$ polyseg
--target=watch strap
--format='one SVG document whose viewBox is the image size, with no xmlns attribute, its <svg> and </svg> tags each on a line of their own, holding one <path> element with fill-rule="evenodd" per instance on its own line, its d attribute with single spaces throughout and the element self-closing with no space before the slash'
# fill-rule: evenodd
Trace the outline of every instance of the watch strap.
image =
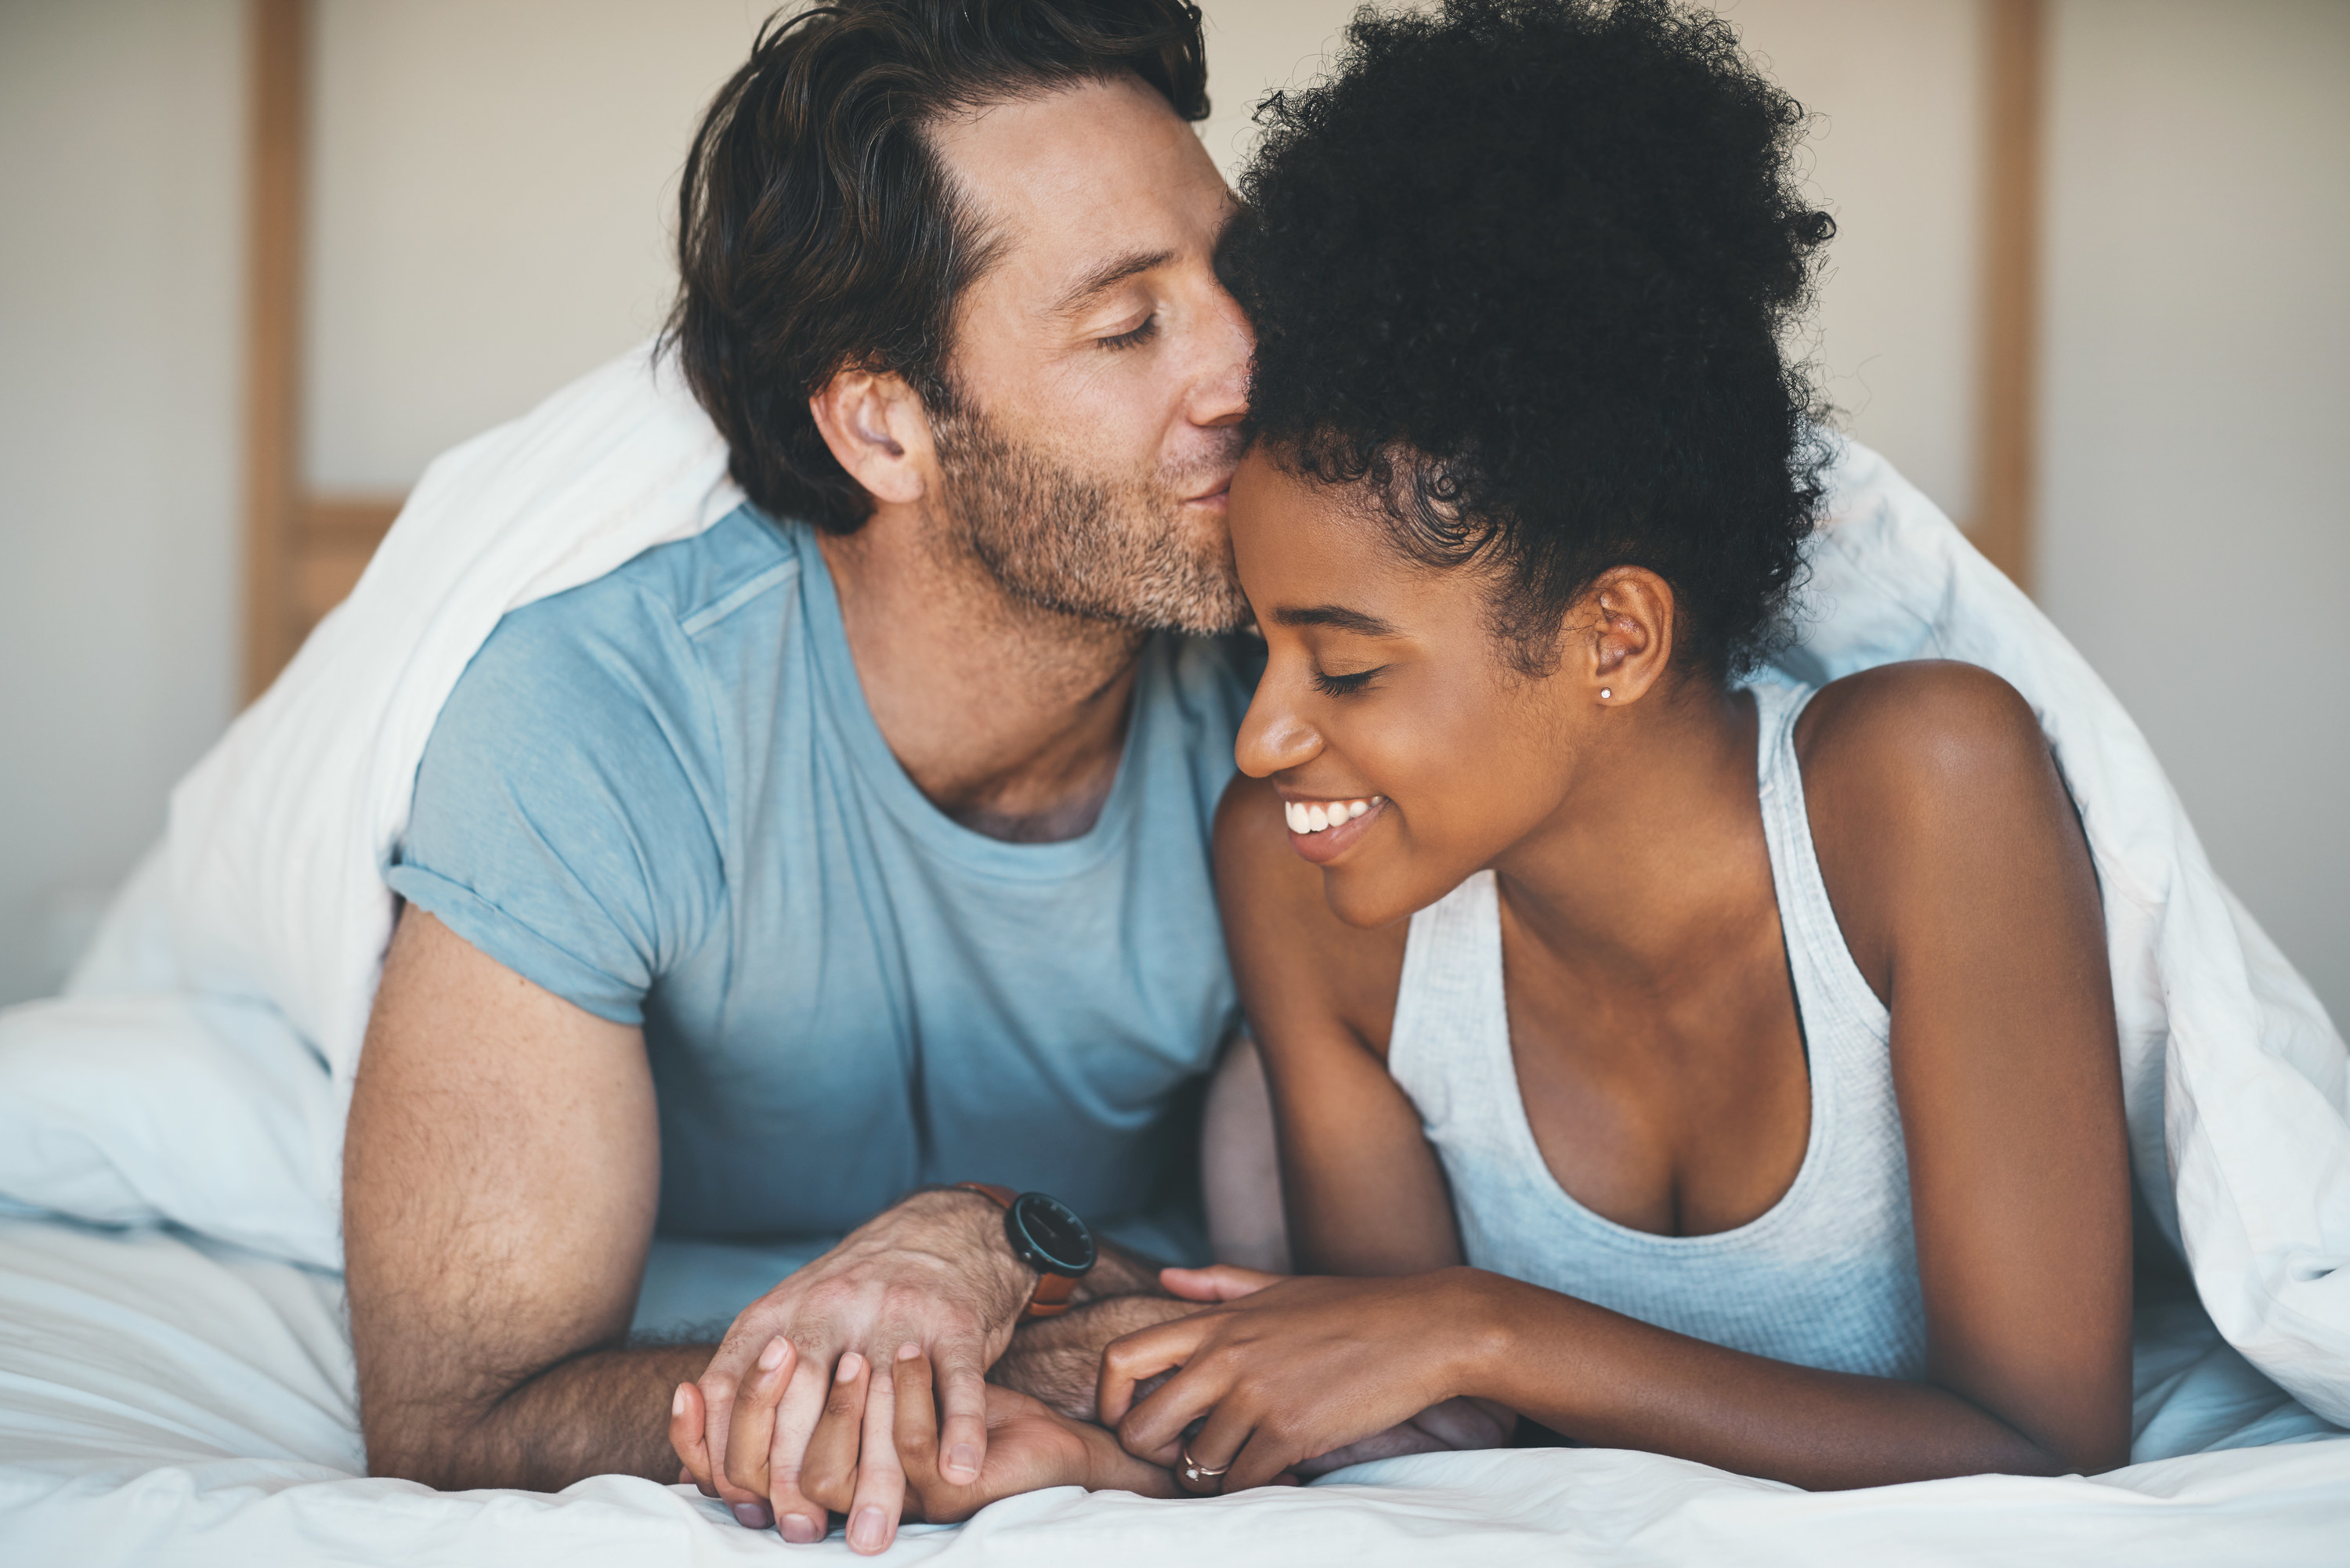
<svg viewBox="0 0 2350 1568">
<path fill-rule="evenodd" d="M 1025 1315 L 1032 1319 L 1050 1318 L 1066 1313 L 1074 1303 L 1071 1300 L 1078 1282 L 1076 1276 L 1044 1272 L 1040 1276 L 1038 1284 L 1025 1310 Z"/>
<path fill-rule="evenodd" d="M 956 1189 L 974 1191 L 987 1197 L 1007 1213 L 1017 1200 L 1018 1194 L 1014 1189 L 1002 1184 L 965 1181 L 955 1184 Z"/>
<path fill-rule="evenodd" d="M 1039 1269 L 1037 1283 L 1024 1311 L 1024 1318 L 1040 1319 L 1062 1315 L 1070 1309 L 1077 1281 L 1075 1277 Z M 957 1189 L 969 1190 L 989 1198 L 1008 1216 L 1019 1196 L 1015 1189 L 1002 1184 L 967 1181 L 955 1184 Z"/>
</svg>

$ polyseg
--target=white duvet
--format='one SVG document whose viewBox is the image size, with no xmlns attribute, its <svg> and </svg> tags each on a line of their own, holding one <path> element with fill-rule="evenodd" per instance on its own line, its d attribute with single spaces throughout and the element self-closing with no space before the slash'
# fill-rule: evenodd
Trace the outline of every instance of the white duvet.
<svg viewBox="0 0 2350 1568">
<path fill-rule="evenodd" d="M 1418 1457 L 1346 1470 L 1309 1489 L 1173 1502 L 1060 1489 L 999 1503 L 960 1530 L 909 1529 L 887 1562 L 1116 1563 L 1119 1568 L 1274 1568 L 1295 1563 L 1422 1564 L 2338 1564 L 2350 1556 L 2350 1439 L 2306 1440 L 2326 1429 L 2229 1350 L 2188 1298 L 2142 1313 L 2137 1465 L 2095 1480 L 1986 1478 L 1817 1495 L 1649 1455 L 1607 1450 L 1531 1450 Z M 56 1220 L 0 1220 L 0 1562 L 93 1568 L 324 1563 L 485 1568 L 538 1562 L 592 1566 L 852 1560 L 844 1542 L 785 1549 L 773 1533 L 743 1531 L 691 1489 L 602 1477 L 553 1496 L 502 1491 L 439 1495 L 410 1482 L 363 1479 L 338 1278 L 220 1243 L 151 1229 L 109 1234 Z"/>
<path fill-rule="evenodd" d="M 339 1313 L 336 1179 L 344 1104 L 392 913 L 380 874 L 403 827 L 414 770 L 441 704 L 500 615 L 711 524 L 736 504 L 721 443 L 687 396 L 635 353 L 435 463 L 352 597 L 174 794 L 168 840 L 135 877 L 64 998 L 0 1013 L 0 1207 L 135 1229 L 115 1235 L 50 1219 L 0 1221 L 0 1542 L 9 1562 L 321 1558 L 357 1562 L 691 1559 L 779 1549 L 685 1493 L 608 1479 L 554 1497 L 437 1493 L 361 1478 Z M 1521 1554 L 1602 1563 L 1802 1561 L 2350 1561 L 2350 1440 L 2303 1441 L 2350 1417 L 2350 1057 L 2311 993 L 2213 874 L 2144 739 L 2069 644 L 1913 489 L 1865 448 L 1843 450 L 1790 671 L 1813 681 L 1902 657 L 1963 658 L 2000 671 L 2034 704 L 2081 809 L 2105 897 L 2134 1156 L 2147 1206 L 2187 1259 L 2200 1302 L 2174 1303 L 2141 1343 L 2141 1456 L 2150 1461 L 2097 1480 L 1979 1480 L 1814 1497 L 1654 1457 L 1595 1451 L 1517 1452 L 1388 1461 L 1297 1493 L 1174 1504 L 1057 1492 L 1002 1503 L 960 1532 L 910 1534 L 904 1558 L 1117 1550 L 1127 1561 L 1492 1560 Z"/>
</svg>

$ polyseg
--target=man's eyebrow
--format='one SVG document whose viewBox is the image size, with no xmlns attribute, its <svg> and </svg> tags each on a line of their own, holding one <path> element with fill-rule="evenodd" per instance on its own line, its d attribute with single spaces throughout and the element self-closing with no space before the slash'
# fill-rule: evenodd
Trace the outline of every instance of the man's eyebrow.
<svg viewBox="0 0 2350 1568">
<path fill-rule="evenodd" d="M 1171 249 L 1149 253 L 1134 253 L 1112 261 L 1095 270 L 1067 293 L 1057 305 L 1056 313 L 1063 316 L 1075 316 L 1099 296 L 1128 279 L 1164 265 L 1174 257 Z"/>
<path fill-rule="evenodd" d="M 1321 626 L 1333 628 L 1364 636 L 1383 638 L 1399 635 L 1399 629 L 1380 618 L 1335 604 L 1299 607 L 1285 607 L 1275 609 L 1272 618 L 1276 624 L 1290 628 Z"/>
</svg>

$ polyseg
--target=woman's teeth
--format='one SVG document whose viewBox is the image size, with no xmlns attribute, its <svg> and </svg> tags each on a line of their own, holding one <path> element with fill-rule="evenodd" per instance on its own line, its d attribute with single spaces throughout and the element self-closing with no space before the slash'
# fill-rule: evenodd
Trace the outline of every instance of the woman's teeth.
<svg viewBox="0 0 2350 1568">
<path fill-rule="evenodd" d="M 1285 804 L 1286 819 L 1291 831 L 1301 834 L 1318 833 L 1365 815 L 1382 801 L 1384 797 L 1374 795 L 1356 800 L 1309 804 L 1291 802 Z"/>
</svg>

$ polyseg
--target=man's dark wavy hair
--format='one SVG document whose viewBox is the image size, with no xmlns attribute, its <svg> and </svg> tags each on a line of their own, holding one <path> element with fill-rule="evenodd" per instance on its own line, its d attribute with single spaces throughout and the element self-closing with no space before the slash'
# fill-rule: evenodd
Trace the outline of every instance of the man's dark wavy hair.
<svg viewBox="0 0 2350 1568">
<path fill-rule="evenodd" d="M 956 406 L 947 374 L 955 300 L 991 264 L 991 243 L 941 168 L 925 130 L 943 116 L 1130 72 L 1160 93 L 1185 120 L 1204 119 L 1206 69 L 1199 8 L 1184 0 L 841 0 L 766 21 L 748 61 L 717 94 L 691 147 L 680 194 L 680 293 L 666 336 L 693 391 L 729 443 L 733 475 L 760 509 L 846 534 L 863 524 L 872 503 L 825 447 L 807 400 L 842 368 L 898 373 L 938 412 Z"/>
<path fill-rule="evenodd" d="M 1251 413 L 1258 437 L 1282 463 L 1320 483 L 1369 485 L 1392 536 L 1413 558 L 1441 566 L 1481 561 L 1495 572 L 1494 624 L 1528 673 L 1552 667 L 1562 616 L 1604 570 L 1637 564 L 1671 583 L 1680 614 L 1675 659 L 1724 677 L 1746 669 L 1770 645 L 1821 497 L 1823 408 L 1781 337 L 1810 303 L 1820 252 L 1835 225 L 1803 199 L 1793 161 L 1807 117 L 1745 57 L 1728 23 L 1660 0 L 1449 0 L 1436 15 L 1357 13 L 1330 79 L 1259 106 L 1265 136 L 1241 186 L 1247 210 L 1226 240 L 1220 265 L 1258 331 Z"/>
</svg>

